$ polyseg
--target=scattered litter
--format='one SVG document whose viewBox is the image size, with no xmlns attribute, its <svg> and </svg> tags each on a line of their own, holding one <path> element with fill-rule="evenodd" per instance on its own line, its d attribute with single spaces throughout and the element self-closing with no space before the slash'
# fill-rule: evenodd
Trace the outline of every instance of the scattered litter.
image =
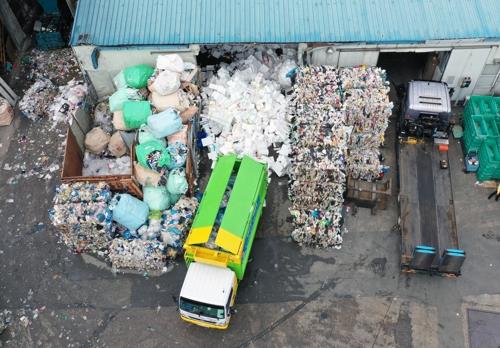
<svg viewBox="0 0 500 348">
<path fill-rule="evenodd" d="M 131 173 L 132 168 L 130 156 L 123 156 L 119 158 L 99 156 L 86 152 L 84 156 L 82 172 L 82 176 L 99 176 L 128 174 Z"/>
<path fill-rule="evenodd" d="M 12 312 L 8 310 L 4 310 L 0 312 L 0 334 L 2 334 L 7 327 L 11 324 L 12 320 Z"/>
<path fill-rule="evenodd" d="M 21 110 L 22 115 L 33 121 L 49 116 L 49 108 L 57 93 L 57 89 L 49 79 L 41 78 L 34 83 L 24 94 L 18 105 L 20 112 Z"/>
<path fill-rule="evenodd" d="M 126 269 L 145 270 L 160 270 L 165 266 L 166 256 L 164 252 L 165 246 L 159 241 L 144 240 L 138 239 L 128 240 L 120 238 L 115 238 L 112 242 L 109 249 L 109 258 L 114 268 L 119 269 L 128 268 Z"/>
</svg>

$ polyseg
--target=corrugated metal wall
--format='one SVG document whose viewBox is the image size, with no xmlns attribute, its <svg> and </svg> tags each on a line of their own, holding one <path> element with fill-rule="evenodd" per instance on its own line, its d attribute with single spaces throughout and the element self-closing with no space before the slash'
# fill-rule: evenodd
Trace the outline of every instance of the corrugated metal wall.
<svg viewBox="0 0 500 348">
<path fill-rule="evenodd" d="M 500 38 L 500 0 L 79 0 L 71 44 L 118 45 L 154 45 L 199 43 L 203 44 L 253 42 L 262 43 L 307 42 L 416 42 L 435 39 Z"/>
</svg>

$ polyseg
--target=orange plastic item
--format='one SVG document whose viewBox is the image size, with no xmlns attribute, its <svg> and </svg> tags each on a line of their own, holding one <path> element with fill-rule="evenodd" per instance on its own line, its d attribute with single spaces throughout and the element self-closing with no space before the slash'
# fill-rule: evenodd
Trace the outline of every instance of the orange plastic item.
<svg viewBox="0 0 500 348">
<path fill-rule="evenodd" d="M 442 152 L 447 152 L 448 150 L 448 145 L 444 144 L 440 144 L 438 148 L 439 151 Z"/>
</svg>

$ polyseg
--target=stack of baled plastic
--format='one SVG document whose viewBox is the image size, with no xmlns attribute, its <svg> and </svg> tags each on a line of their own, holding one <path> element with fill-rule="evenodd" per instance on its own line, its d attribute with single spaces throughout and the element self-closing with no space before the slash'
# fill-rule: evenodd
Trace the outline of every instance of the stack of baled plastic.
<svg viewBox="0 0 500 348">
<path fill-rule="evenodd" d="M 289 165 L 288 157 L 290 149 L 288 136 L 289 132 L 289 124 L 287 119 L 288 109 L 288 103 L 282 91 L 290 86 L 291 82 L 286 76 L 287 72 L 295 67 L 295 63 L 287 56 L 278 57 L 272 49 L 249 49 L 246 53 L 232 53 L 237 59 L 229 65 L 222 64 L 216 75 L 209 80 L 203 93 L 204 109 L 202 115 L 203 127 L 208 136 L 203 140 L 203 145 L 208 147 L 209 157 L 214 163 L 218 155 L 234 153 L 240 156 L 247 155 L 264 162 L 268 163 L 270 169 L 280 176 L 287 173 Z M 274 146 L 274 154 L 270 153 L 269 148 Z"/>
<path fill-rule="evenodd" d="M 294 227 L 292 238 L 300 244 L 311 246 L 330 247 L 340 248 L 342 241 L 342 214 L 343 196 L 346 180 L 345 174 L 344 157 L 346 150 L 346 138 L 345 115 L 341 110 L 341 96 L 337 70 L 332 67 L 304 67 L 297 70 L 296 83 L 293 89 L 291 113 L 292 125 L 291 144 L 292 148 L 289 193 L 291 204 L 290 212 L 293 217 Z"/>
<path fill-rule="evenodd" d="M 393 106 L 388 97 L 389 89 L 389 83 L 386 79 L 386 75 L 383 69 L 376 67 L 358 66 L 360 67 L 344 68 L 340 70 L 339 77 L 343 94 L 343 112 L 345 113 L 346 123 L 350 128 L 350 134 L 348 138 L 348 146 L 349 152 L 346 165 L 347 174 L 356 179 L 361 179 L 371 181 L 378 178 L 382 168 L 379 158 L 379 147 L 384 143 L 384 134 L 388 126 L 388 122 L 391 115 Z"/>
<path fill-rule="evenodd" d="M 60 237 L 70 251 L 80 253 L 85 252 L 96 253 L 106 251 L 111 239 L 112 214 L 108 208 L 108 204 L 112 196 L 109 186 L 103 182 L 97 183 L 85 183 L 63 184 L 56 189 L 56 194 L 54 198 L 54 206 L 49 212 L 49 216 L 53 224 L 60 233 Z"/>
</svg>

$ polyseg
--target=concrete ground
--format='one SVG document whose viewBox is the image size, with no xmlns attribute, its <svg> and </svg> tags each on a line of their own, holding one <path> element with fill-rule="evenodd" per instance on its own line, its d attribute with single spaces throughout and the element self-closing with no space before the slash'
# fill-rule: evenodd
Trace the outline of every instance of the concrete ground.
<svg viewBox="0 0 500 348">
<path fill-rule="evenodd" d="M 472 309 L 500 312 L 500 202 L 488 201 L 487 196 L 493 190 L 475 187 L 475 175 L 463 174 L 460 145 L 454 140 L 450 147 L 450 163 L 460 244 L 467 254 L 461 277 L 454 279 L 399 273 L 400 235 L 395 227 L 398 219 L 396 184 L 388 209 L 372 216 L 369 210 L 360 208 L 355 216 L 348 216 L 346 223 L 349 230 L 341 250 L 326 250 L 302 248 L 291 242 L 286 179 L 273 178 L 248 269 L 237 296 L 237 311 L 227 331 L 210 330 L 185 323 L 179 319 L 174 298 L 179 292 L 186 269 L 181 260 L 175 263 L 171 271 L 159 277 L 112 273 L 93 264 L 81 256 L 70 254 L 58 242 L 57 233 L 49 222 L 47 214 L 58 178 L 56 173 L 44 179 L 34 176 L 7 183 L 15 173 L 4 169 L 6 164 L 25 163 L 28 171 L 36 166 L 39 157 L 47 156 L 46 166 L 61 159 L 63 128 L 49 129 L 51 124 L 18 119 L 12 126 L 1 128 L 0 169 L 0 308 L 12 311 L 12 324 L 0 337 L 1 347 L 190 347 L 211 346 L 236 347 L 468 347 L 467 310 Z M 391 127 L 384 152 L 395 179 L 393 132 Z"/>
</svg>

